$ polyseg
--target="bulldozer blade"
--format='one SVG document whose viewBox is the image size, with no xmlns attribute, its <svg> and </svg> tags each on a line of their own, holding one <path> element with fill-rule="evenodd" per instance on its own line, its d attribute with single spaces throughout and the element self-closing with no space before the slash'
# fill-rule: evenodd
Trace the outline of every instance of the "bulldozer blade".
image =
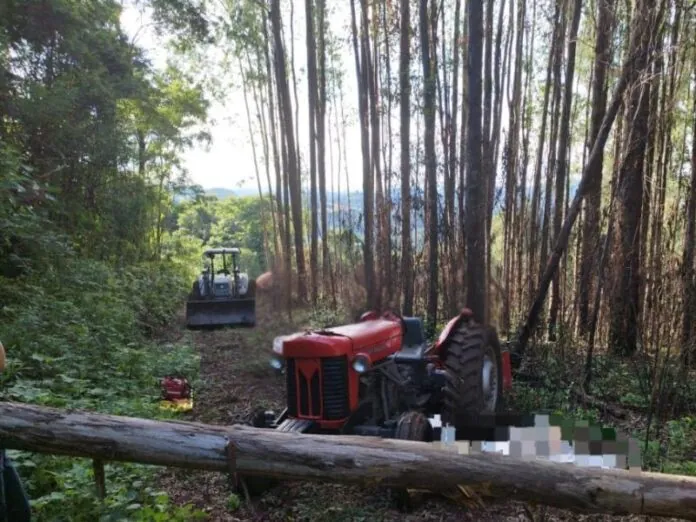
<svg viewBox="0 0 696 522">
<path fill-rule="evenodd" d="M 255 326 L 255 299 L 235 299 L 223 301 L 208 300 L 188 301 L 186 308 L 186 314 L 187 326 L 193 328 L 199 327 L 230 326 L 244 326 L 251 327 Z"/>
</svg>

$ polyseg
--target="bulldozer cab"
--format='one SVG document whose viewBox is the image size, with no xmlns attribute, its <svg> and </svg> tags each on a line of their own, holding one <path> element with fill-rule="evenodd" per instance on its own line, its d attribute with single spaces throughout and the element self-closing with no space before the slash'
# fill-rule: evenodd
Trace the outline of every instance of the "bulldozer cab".
<svg viewBox="0 0 696 522">
<path fill-rule="evenodd" d="M 193 285 L 192 291 L 187 304 L 187 326 L 192 327 L 215 326 L 231 326 L 236 325 L 255 326 L 255 281 L 251 280 L 246 273 L 242 272 L 239 265 L 240 248 L 234 247 L 221 247 L 208 249 L 203 252 L 204 267 L 198 279 Z"/>
</svg>

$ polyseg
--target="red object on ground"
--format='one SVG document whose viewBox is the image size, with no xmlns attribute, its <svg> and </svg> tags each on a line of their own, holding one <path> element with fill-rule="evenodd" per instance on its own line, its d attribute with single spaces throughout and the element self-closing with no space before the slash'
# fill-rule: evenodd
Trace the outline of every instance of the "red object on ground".
<svg viewBox="0 0 696 522">
<path fill-rule="evenodd" d="M 175 401 L 173 400 L 187 399 L 191 397 L 191 389 L 189 381 L 185 377 L 175 376 L 166 376 L 161 380 L 162 396 L 164 400 Z"/>
</svg>

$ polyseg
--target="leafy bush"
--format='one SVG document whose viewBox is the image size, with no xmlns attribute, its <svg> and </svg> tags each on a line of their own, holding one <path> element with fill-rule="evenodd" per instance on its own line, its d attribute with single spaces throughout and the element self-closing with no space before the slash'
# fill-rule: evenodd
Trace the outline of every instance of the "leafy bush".
<svg viewBox="0 0 696 522">
<path fill-rule="evenodd" d="M 172 372 L 183 372 L 196 384 L 199 362 L 192 346 L 185 342 L 158 344 L 148 339 L 153 331 L 166 325 L 181 306 L 186 292 L 185 277 L 175 267 L 165 264 L 152 264 L 116 269 L 103 262 L 68 258 L 60 272 L 49 266 L 24 278 L 0 279 L 0 292 L 4 305 L 0 310 L 0 336 L 8 352 L 8 369 L 0 378 L 0 399 L 59 407 L 80 408 L 100 412 L 150 418 L 170 418 L 178 414 L 159 408 L 159 377 Z M 102 504 L 95 496 L 91 461 L 46 455 L 11 452 L 28 489 L 37 520 L 105 520 L 157 521 L 162 520 L 195 520 L 199 515 L 190 509 L 171 506 L 165 494 L 150 488 L 156 467 L 117 464 L 106 466 L 108 496 Z"/>
</svg>

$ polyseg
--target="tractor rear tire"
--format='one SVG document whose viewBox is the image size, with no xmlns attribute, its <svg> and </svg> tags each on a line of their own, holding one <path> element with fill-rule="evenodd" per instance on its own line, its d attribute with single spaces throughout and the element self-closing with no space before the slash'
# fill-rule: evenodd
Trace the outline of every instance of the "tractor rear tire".
<svg viewBox="0 0 696 522">
<path fill-rule="evenodd" d="M 481 325 L 471 320 L 462 322 L 451 335 L 443 348 L 446 383 L 444 389 L 444 401 L 441 414 L 443 424 L 457 425 L 457 421 L 472 420 L 483 414 L 493 414 L 501 410 L 502 404 L 502 365 L 500 345 L 496 331 L 492 328 Z M 487 397 L 484 389 L 487 383 L 491 395 Z M 488 383 L 484 378 L 484 371 L 490 372 L 487 377 Z M 491 396 L 495 392 L 495 399 Z M 491 368 L 493 362 L 495 367 Z"/>
</svg>

